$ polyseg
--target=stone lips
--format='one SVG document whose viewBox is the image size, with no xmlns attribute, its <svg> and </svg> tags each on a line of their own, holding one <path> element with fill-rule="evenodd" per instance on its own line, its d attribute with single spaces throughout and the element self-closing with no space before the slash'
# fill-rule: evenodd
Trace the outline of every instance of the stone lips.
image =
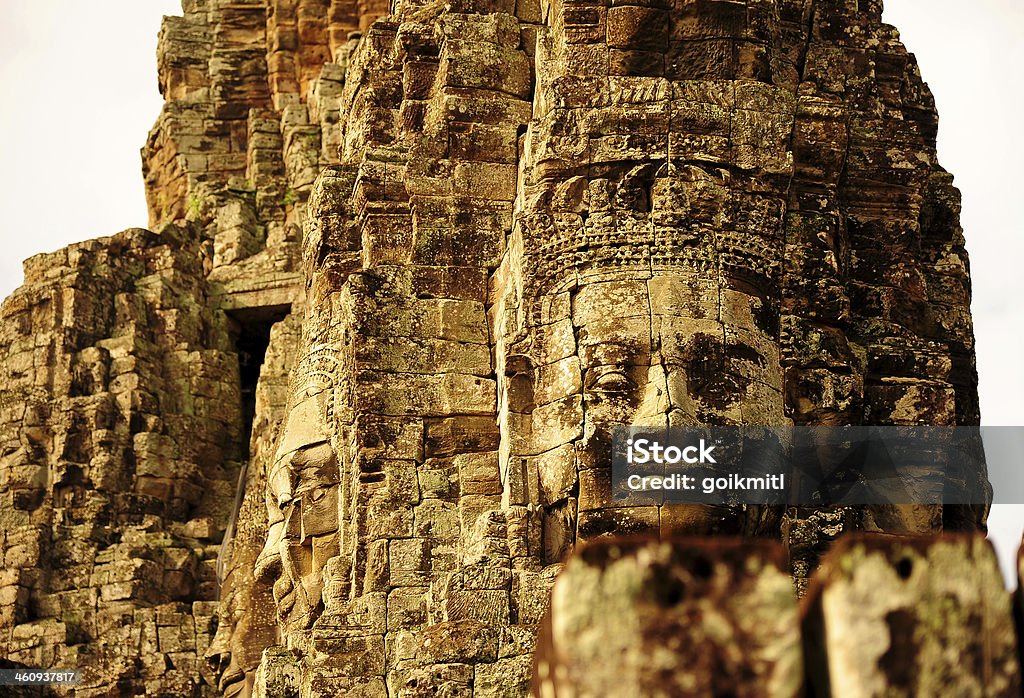
<svg viewBox="0 0 1024 698">
<path fill-rule="evenodd" d="M 160 33 L 159 83 L 167 103 L 143 150 L 152 232 L 133 230 L 28 260 L 25 285 L 0 310 L 0 547 L 0 645 L 9 660 L 28 666 L 81 668 L 79 695 L 523 695 L 529 682 L 537 632 L 556 573 L 576 543 L 610 534 L 739 534 L 783 540 L 800 589 L 824 548 L 844 530 L 933 531 L 982 527 L 987 506 L 802 509 L 617 505 L 611 498 L 610 424 L 977 424 L 978 414 L 967 266 L 955 187 L 935 159 L 936 111 L 915 64 L 873 0 L 686 0 L 638 5 L 520 0 L 439 4 L 335 0 L 184 0 L 182 17 L 166 18 Z"/>
</svg>

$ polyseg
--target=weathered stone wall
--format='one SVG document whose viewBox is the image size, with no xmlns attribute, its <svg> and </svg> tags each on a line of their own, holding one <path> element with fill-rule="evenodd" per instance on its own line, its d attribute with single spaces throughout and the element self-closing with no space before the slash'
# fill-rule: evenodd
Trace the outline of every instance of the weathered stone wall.
<svg viewBox="0 0 1024 698">
<path fill-rule="evenodd" d="M 983 528 L 985 507 L 805 511 L 614 505 L 610 496 L 608 427 L 614 424 L 975 424 L 979 421 L 966 259 L 952 179 L 935 161 L 935 108 L 914 62 L 873 0 L 559 0 L 459 0 L 453 3 L 316 0 L 184 0 L 182 17 L 166 18 L 160 34 L 159 85 L 167 103 L 142 152 L 151 226 L 28 260 L 25 286 L 4 303 L 0 328 L 0 532 L 5 570 L 0 581 L 0 644 L 9 660 L 38 667 L 82 667 L 86 681 L 76 694 L 462 696 L 525 695 L 549 588 L 577 543 L 610 535 L 729 535 L 780 541 L 788 552 L 785 571 L 768 542 L 730 543 L 729 577 L 746 590 L 745 562 L 772 570 L 779 609 L 793 601 L 777 582 L 791 572 L 802 592 L 820 554 L 843 532 L 932 533 Z M 756 671 L 790 687 L 803 671 L 772 654 Z M 587 615 L 556 591 L 554 617 Z M 780 616 L 781 636 L 798 644 L 799 630 Z M 627 589 L 608 600 L 629 613 Z"/>
<path fill-rule="evenodd" d="M 937 695 L 1018 696 L 1021 690 L 1021 675 L 1013 608 L 991 545 L 979 536 L 947 535 L 926 538 L 859 534 L 844 537 L 827 553 L 804 601 L 797 607 L 780 544 L 729 539 L 613 540 L 592 543 L 572 558 L 558 579 L 540 639 L 532 695 L 542 698 L 615 695 L 672 696 L 933 696 Z"/>
<path fill-rule="evenodd" d="M 5 657 L 27 666 L 81 666 L 88 687 L 184 691 L 198 681 L 204 666 L 203 654 L 215 626 L 217 591 L 215 561 L 241 461 L 238 371 L 224 315 L 213 311 L 205 282 L 200 248 L 187 229 L 168 225 L 159 235 L 138 229 L 33 258 L 26 263 L 26 284 L 3 303 L 0 352 L 4 356 L 2 394 L 3 473 L 2 539 L 4 558 L 2 645 Z"/>
</svg>

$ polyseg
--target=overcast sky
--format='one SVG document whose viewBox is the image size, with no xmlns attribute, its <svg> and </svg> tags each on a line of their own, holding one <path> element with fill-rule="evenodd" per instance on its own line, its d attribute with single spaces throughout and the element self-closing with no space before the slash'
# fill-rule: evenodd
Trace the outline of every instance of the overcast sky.
<svg viewBox="0 0 1024 698">
<path fill-rule="evenodd" d="M 22 282 L 21 259 L 74 242 L 147 224 L 139 151 L 163 103 L 157 90 L 155 47 L 161 15 L 181 13 L 178 0 L 6 0 L 0 30 L 0 209 L 5 213 L 0 220 L 0 298 Z M 1024 2 L 1007 0 L 886 0 L 885 19 L 899 27 L 905 43 L 918 57 L 924 77 L 935 94 L 940 114 L 939 154 L 942 165 L 955 174 L 964 202 L 962 220 L 971 256 L 983 424 L 1024 426 L 1024 236 L 1021 223 L 1020 169 L 1024 166 L 1024 140 L 1018 120 L 1024 109 L 1019 66 L 1024 47 Z M 997 507 L 990 522 L 1004 564 L 1008 564 L 1020 538 L 1024 507 Z"/>
</svg>

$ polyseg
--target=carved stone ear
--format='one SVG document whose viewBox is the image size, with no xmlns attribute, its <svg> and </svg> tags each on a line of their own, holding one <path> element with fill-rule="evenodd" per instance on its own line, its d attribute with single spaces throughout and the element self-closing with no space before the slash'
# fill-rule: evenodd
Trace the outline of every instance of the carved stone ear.
<svg viewBox="0 0 1024 698">
<path fill-rule="evenodd" d="M 508 398 L 508 408 L 513 412 L 524 414 L 532 413 L 534 406 L 533 392 L 534 374 L 534 364 L 531 358 L 524 354 L 512 354 L 507 357 L 505 367 L 505 375 L 508 380 L 506 388 Z"/>
<path fill-rule="evenodd" d="M 505 377 L 512 377 L 527 374 L 532 376 L 535 367 L 532 358 L 524 354 L 511 354 L 506 357 L 505 362 Z"/>
</svg>

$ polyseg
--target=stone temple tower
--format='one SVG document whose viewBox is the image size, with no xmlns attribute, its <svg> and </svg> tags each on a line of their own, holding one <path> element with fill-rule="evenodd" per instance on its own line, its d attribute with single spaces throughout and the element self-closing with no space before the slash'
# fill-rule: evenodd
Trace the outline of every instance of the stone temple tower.
<svg viewBox="0 0 1024 698">
<path fill-rule="evenodd" d="M 937 115 L 915 61 L 881 17 L 881 0 L 269 0 L 183 0 L 183 17 L 166 17 L 160 34 L 159 85 L 167 103 L 142 152 L 152 231 L 130 230 L 26 261 L 26 284 L 4 302 L 0 324 L 0 648 L 17 665 L 82 669 L 76 696 L 525 696 L 552 584 L 573 548 L 586 541 L 626 535 L 756 538 L 784 543 L 800 591 L 822 552 L 843 532 L 929 533 L 983 530 L 986 506 L 814 510 L 618 505 L 611 498 L 609 429 L 615 425 L 975 425 L 979 420 L 969 281 L 956 189 L 935 158 Z"/>
</svg>

